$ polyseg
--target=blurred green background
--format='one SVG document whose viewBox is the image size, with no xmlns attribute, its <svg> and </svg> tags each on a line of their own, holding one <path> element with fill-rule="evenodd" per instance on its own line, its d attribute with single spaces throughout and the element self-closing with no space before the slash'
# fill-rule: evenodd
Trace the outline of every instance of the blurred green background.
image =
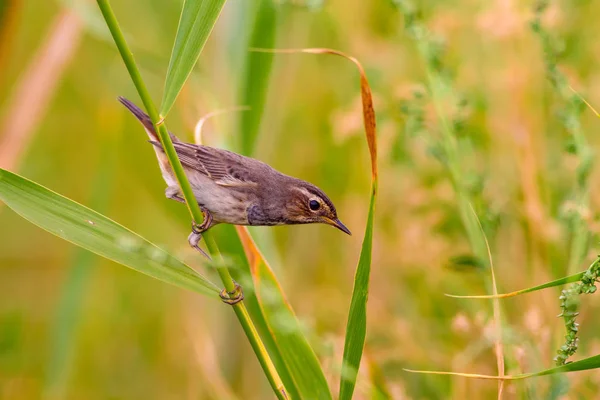
<svg viewBox="0 0 600 400">
<path fill-rule="evenodd" d="M 281 171 L 315 183 L 329 194 L 353 237 L 322 225 L 251 229 L 254 237 L 272 264 L 336 391 L 339 378 L 345 325 L 369 199 L 370 165 L 363 130 L 357 72 L 350 63 L 335 57 L 308 55 L 259 55 L 246 51 L 250 46 L 287 48 L 334 47 L 358 58 L 365 67 L 373 90 L 378 125 L 380 188 L 376 214 L 367 343 L 355 398 L 372 398 L 372 373 L 378 371 L 392 399 L 495 398 L 496 382 L 408 374 L 403 368 L 452 370 L 496 375 L 491 302 L 450 299 L 443 294 L 486 294 L 490 286 L 490 272 L 474 264 L 451 261 L 472 255 L 457 209 L 455 193 L 443 163 L 436 159 L 439 113 L 426 94 L 427 68 L 441 61 L 449 90 L 460 94 L 466 104 L 458 110 L 442 104 L 461 141 L 464 181 L 489 238 L 500 292 L 516 290 L 584 270 L 598 251 L 598 168 L 591 171 L 589 204 L 582 208 L 575 200 L 578 157 L 569 152 L 571 140 L 560 119 L 568 105 L 546 78 L 541 39 L 529 28 L 535 2 L 419 1 L 419 17 L 434 38 L 443 38 L 438 60 L 422 58 L 418 43 L 406 31 L 405 16 L 392 1 L 228 1 L 189 81 L 168 118 L 169 128 L 190 142 L 197 120 L 211 111 L 250 103 L 252 111 L 219 114 L 204 124 L 204 142 L 254 156 Z M 264 399 L 273 395 L 232 312 L 222 304 L 167 285 L 84 252 L 31 225 L 0 204 L 0 398 L 172 399 Z M 163 197 L 164 185 L 147 138 L 135 119 L 115 100 L 119 94 L 141 103 L 93 1 L 0 0 L 0 165 L 93 208 L 199 267 L 198 256 L 188 248 L 189 218 L 186 208 Z M 558 290 L 552 289 L 501 302 L 507 373 L 514 374 L 548 368 L 564 334 L 558 306 Z M 561 51 L 558 68 L 592 105 L 600 105 L 598 2 L 553 2 L 542 19 Z M 182 2 L 136 0 L 112 4 L 155 100 L 159 100 Z M 600 386 L 598 371 L 507 384 L 505 398 L 595 399 Z M 598 295 L 583 299 L 579 358 L 600 353 L 599 322 L 593 319 L 600 309 Z M 592 239 L 575 271 L 568 271 L 573 232 L 572 213 L 581 216 L 582 228 Z M 600 141 L 596 133 L 600 120 L 586 109 L 575 115 L 593 151 Z M 227 241 L 223 226 L 214 228 L 218 240 Z"/>
</svg>

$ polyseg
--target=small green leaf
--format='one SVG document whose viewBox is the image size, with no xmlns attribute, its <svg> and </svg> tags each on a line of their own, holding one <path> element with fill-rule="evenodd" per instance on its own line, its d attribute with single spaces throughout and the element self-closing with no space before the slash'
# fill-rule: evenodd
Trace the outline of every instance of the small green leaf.
<svg viewBox="0 0 600 400">
<path fill-rule="evenodd" d="M 219 288 L 191 268 L 160 248 L 119 224 L 96 212 L 33 182 L 8 171 L 0 168 L 0 199 L 15 212 L 32 223 L 61 238 L 99 255 L 165 282 L 200 293 L 214 296 L 219 292 Z"/>
<path fill-rule="evenodd" d="M 166 116 L 173 105 L 184 84 L 195 65 L 224 5 L 225 0 L 184 0 L 178 28 L 167 73 L 160 113 L 162 117 Z"/>
</svg>

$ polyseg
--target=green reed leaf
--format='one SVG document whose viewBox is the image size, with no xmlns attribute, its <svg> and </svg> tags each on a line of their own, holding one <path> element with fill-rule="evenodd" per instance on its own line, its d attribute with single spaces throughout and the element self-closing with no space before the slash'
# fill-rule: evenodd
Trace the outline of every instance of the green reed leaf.
<svg viewBox="0 0 600 400">
<path fill-rule="evenodd" d="M 371 267 L 372 241 L 373 235 L 373 221 L 375 198 L 375 190 L 372 191 L 366 228 L 358 265 L 355 276 L 354 283 L 354 287 L 347 324 L 342 369 L 342 374 L 340 384 L 340 400 L 351 399 L 356 381 L 361 358 L 366 337 L 366 305 L 368 297 L 370 271 Z"/>
<path fill-rule="evenodd" d="M 225 0 L 184 0 L 176 37 L 171 56 L 166 78 L 160 113 L 162 117 L 166 116 L 173 105 L 186 80 L 194 67 L 224 5 Z"/>
<path fill-rule="evenodd" d="M 285 296 L 271 268 L 259 250 L 248 232 L 247 228 L 238 226 L 237 230 L 248 260 L 255 289 L 255 293 L 272 337 L 278 350 L 286 365 L 294 384 L 294 390 L 298 391 L 301 399 L 333 399 L 318 360 L 302 331 L 302 327 Z"/>
<path fill-rule="evenodd" d="M 203 294 L 215 296 L 219 292 L 219 288 L 188 266 L 165 251 L 114 221 L 86 207 L 33 182 L 6 170 L 0 168 L 0 200 L 22 217 L 45 230 L 63 239 L 94 253 L 165 282 Z"/>
</svg>

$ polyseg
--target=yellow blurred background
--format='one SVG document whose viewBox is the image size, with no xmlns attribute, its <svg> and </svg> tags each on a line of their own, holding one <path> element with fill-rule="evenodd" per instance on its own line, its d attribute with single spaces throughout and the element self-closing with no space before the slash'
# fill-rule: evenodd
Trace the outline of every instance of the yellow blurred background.
<svg viewBox="0 0 600 400">
<path fill-rule="evenodd" d="M 446 168 L 435 156 L 440 114 L 428 97 L 427 64 L 405 28 L 404 14 L 391 1 L 276 1 L 276 48 L 333 47 L 356 57 L 364 64 L 373 91 L 378 124 L 380 190 L 376 211 L 367 342 L 355 398 L 373 398 L 369 369 L 379 369 L 392 399 L 495 399 L 496 382 L 409 374 L 403 368 L 450 370 L 496 375 L 492 310 L 490 301 L 450 299 L 443 294 L 486 294 L 490 286 L 490 270 L 450 261 L 471 254 Z M 170 286 L 84 252 L 33 226 L 0 204 L 0 399 L 66 398 L 73 399 L 264 399 L 273 395 L 233 313 L 221 303 Z M 547 81 L 541 39 L 530 28 L 535 2 L 503 0 L 484 1 L 418 1 L 424 26 L 445 45 L 440 57 L 455 92 L 467 101 L 463 110 L 442 103 L 441 112 L 453 118 L 460 112 L 464 125 L 456 131 L 466 146 L 461 160 L 473 202 L 489 238 L 500 292 L 522 289 L 586 269 L 598 250 L 598 168 L 593 169 L 589 180 L 590 206 L 580 210 L 574 200 L 579 158 L 566 150 L 571 140 L 560 119 L 565 102 Z M 198 257 L 186 244 L 190 219 L 184 206 L 164 199 L 164 184 L 143 130 L 116 100 L 118 94 L 142 104 L 93 1 L 4 0 L 0 2 L 0 165 L 96 210 L 198 266 Z M 255 228 L 251 231 L 276 273 L 330 379 L 332 390 L 337 391 L 347 316 L 369 199 L 370 163 L 362 125 L 358 76 L 354 67 L 340 58 L 311 55 L 276 55 L 269 78 L 264 110 L 243 111 L 262 120 L 252 155 L 283 172 L 317 184 L 332 198 L 352 238 L 323 225 Z M 252 78 L 245 70 L 257 1 L 229 0 L 191 76 L 168 118 L 169 129 L 190 142 L 197 120 L 211 111 L 243 105 L 240 93 Z M 502 326 L 507 374 L 548 369 L 564 334 L 556 288 L 502 301 Z M 599 2 L 583 0 L 576 2 L 553 2 L 544 14 L 544 26 L 564 47 L 558 66 L 571 85 L 593 105 L 600 105 Z M 113 7 L 155 100 L 159 101 L 182 1 L 114 1 Z M 504 398 L 596 398 L 600 385 L 598 371 L 506 384 Z M 212 117 L 204 126 L 204 143 L 239 150 L 241 111 Z M 598 295 L 582 299 L 579 358 L 600 353 L 599 324 L 593 320 L 600 307 Z M 573 231 L 568 212 L 579 212 L 592 238 L 587 255 L 574 271 L 568 271 Z M 599 119 L 587 108 L 577 116 L 592 151 L 597 147 Z"/>
</svg>

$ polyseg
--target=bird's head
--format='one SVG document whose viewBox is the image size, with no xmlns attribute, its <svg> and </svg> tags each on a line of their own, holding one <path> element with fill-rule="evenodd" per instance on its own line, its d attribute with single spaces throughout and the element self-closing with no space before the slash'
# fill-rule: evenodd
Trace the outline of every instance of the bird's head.
<svg viewBox="0 0 600 400">
<path fill-rule="evenodd" d="M 286 217 L 289 223 L 297 224 L 316 223 L 324 223 L 335 227 L 351 236 L 350 230 L 338 219 L 336 209 L 332 202 L 322 190 L 312 184 L 302 181 L 293 183 L 289 188 L 289 197 L 286 202 Z"/>
</svg>

